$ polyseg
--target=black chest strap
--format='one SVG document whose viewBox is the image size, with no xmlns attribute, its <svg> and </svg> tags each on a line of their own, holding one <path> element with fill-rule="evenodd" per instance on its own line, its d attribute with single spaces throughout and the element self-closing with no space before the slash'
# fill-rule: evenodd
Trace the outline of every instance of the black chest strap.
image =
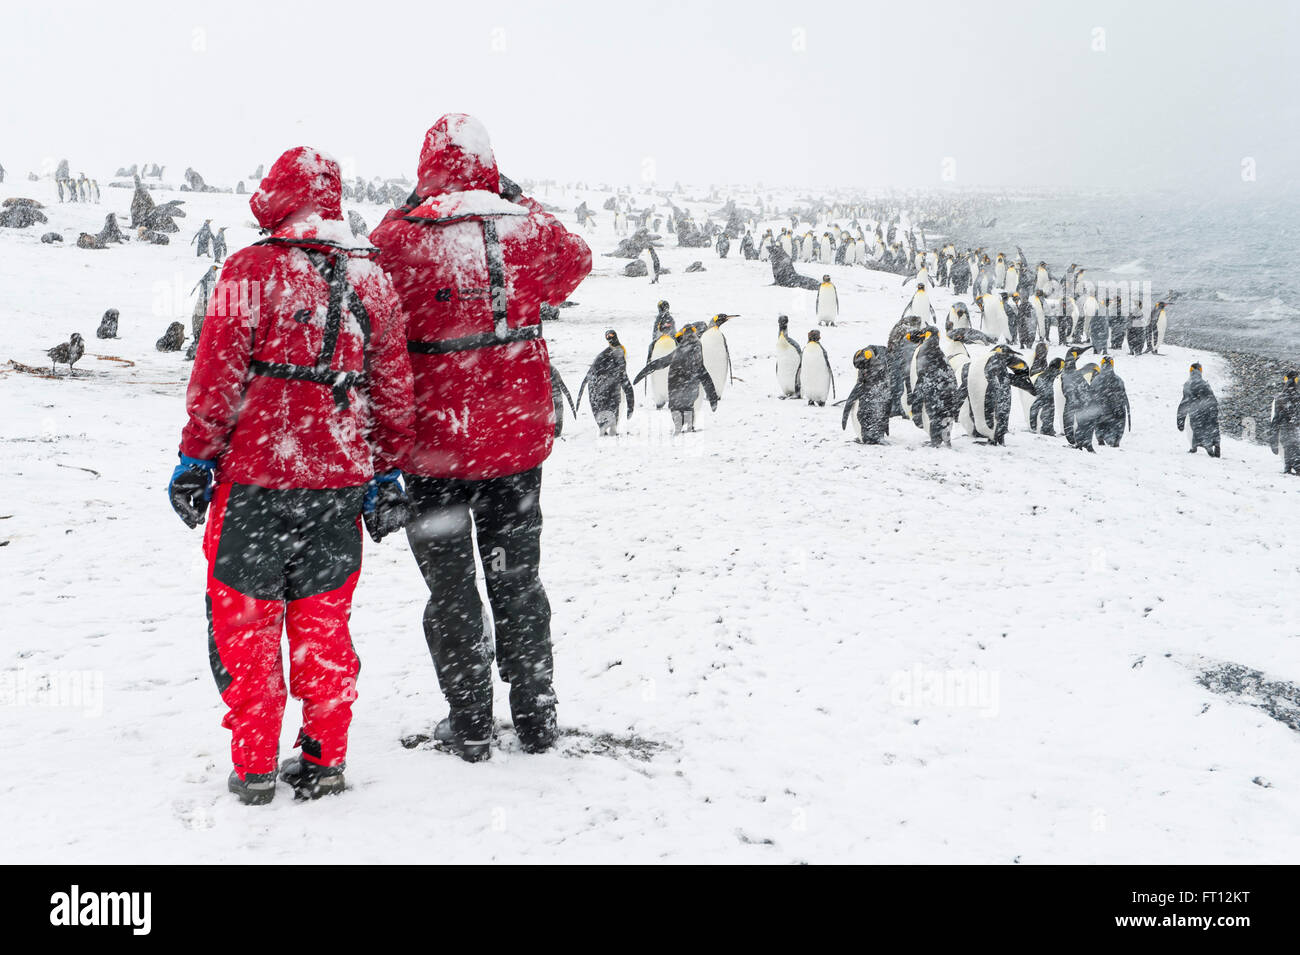
<svg viewBox="0 0 1300 955">
<path fill-rule="evenodd" d="M 341 251 L 326 253 L 312 245 L 281 239 L 268 239 L 256 244 L 288 245 L 302 249 L 329 287 L 327 314 L 321 350 L 314 365 L 298 365 L 254 359 L 250 364 L 251 372 L 261 376 L 319 384 L 330 388 L 336 407 L 342 412 L 350 407 L 349 390 L 362 388 L 368 383 L 369 351 L 371 324 L 368 313 L 360 297 L 348 282 L 346 274 L 348 256 Z M 345 300 L 348 308 L 362 330 L 364 360 L 367 371 L 344 371 L 331 369 L 342 325 Z"/>
<path fill-rule="evenodd" d="M 408 352 L 414 354 L 445 354 L 498 346 L 503 344 L 533 340 L 542 338 L 542 329 L 539 325 L 506 330 L 505 334 L 501 335 L 496 332 L 487 332 L 450 339 L 430 341 L 408 341 Z"/>
</svg>

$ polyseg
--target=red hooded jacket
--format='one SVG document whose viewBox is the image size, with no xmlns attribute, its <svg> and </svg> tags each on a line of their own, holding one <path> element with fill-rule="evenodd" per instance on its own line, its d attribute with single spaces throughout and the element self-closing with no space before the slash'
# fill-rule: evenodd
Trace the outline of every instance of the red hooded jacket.
<svg viewBox="0 0 1300 955">
<path fill-rule="evenodd" d="M 428 131 L 419 163 L 417 193 L 425 198 L 416 206 L 393 210 L 370 235 L 407 314 L 416 403 L 415 440 L 407 470 L 416 475 L 479 480 L 514 474 L 537 467 L 552 451 L 554 423 L 548 350 L 540 334 L 540 306 L 561 303 L 591 271 L 591 249 L 532 200 L 522 196 L 512 202 L 499 196 L 499 174 L 485 129 L 473 117 L 448 113 Z"/>
<path fill-rule="evenodd" d="M 187 392 L 188 419 L 179 448 L 185 456 L 218 461 L 217 480 L 274 488 L 337 488 L 365 484 L 376 472 L 404 466 L 412 438 L 412 384 L 404 316 L 387 276 L 371 259 L 374 251 L 358 244 L 342 221 L 340 169 L 334 159 L 302 146 L 281 155 L 250 200 L 251 210 L 272 238 L 235 253 L 226 262 L 210 300 Z M 325 356 L 331 287 L 303 246 L 342 266 L 355 300 L 336 282 L 341 306 L 333 355 Z M 314 372 L 326 382 L 273 376 L 289 365 Z"/>
</svg>

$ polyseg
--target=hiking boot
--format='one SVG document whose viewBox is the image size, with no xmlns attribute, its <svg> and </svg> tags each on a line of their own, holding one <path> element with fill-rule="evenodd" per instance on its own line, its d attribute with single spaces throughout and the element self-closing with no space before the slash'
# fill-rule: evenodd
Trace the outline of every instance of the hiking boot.
<svg viewBox="0 0 1300 955">
<path fill-rule="evenodd" d="M 471 763 L 487 760 L 491 757 L 492 725 L 491 710 L 487 707 L 453 707 L 446 718 L 439 721 L 433 733 L 433 739 L 448 751 Z"/>
<path fill-rule="evenodd" d="M 344 766 L 327 767 L 305 760 L 300 755 L 286 760 L 280 767 L 280 778 L 294 789 L 295 798 L 305 800 L 310 799 L 314 800 L 326 795 L 342 793 L 345 789 Z"/>
<path fill-rule="evenodd" d="M 557 700 L 553 690 L 542 691 L 511 692 L 511 708 L 515 732 L 525 752 L 533 754 L 545 752 L 554 746 L 558 735 L 556 710 Z"/>
<path fill-rule="evenodd" d="M 232 770 L 228 778 L 228 790 L 236 795 L 244 805 L 266 805 L 274 799 L 276 784 L 276 776 L 275 772 L 260 774 L 247 773 L 241 781 L 237 771 Z"/>
</svg>

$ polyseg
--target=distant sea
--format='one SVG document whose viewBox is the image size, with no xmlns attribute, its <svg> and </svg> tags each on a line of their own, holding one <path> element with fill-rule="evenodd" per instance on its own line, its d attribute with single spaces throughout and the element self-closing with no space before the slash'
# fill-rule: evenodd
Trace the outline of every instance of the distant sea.
<svg viewBox="0 0 1300 955">
<path fill-rule="evenodd" d="M 1300 193 L 1267 193 L 1255 183 L 1242 183 L 1235 193 L 1210 197 L 1185 194 L 1091 194 L 1003 201 L 988 214 L 996 217 L 991 227 L 958 227 L 952 233 L 959 246 L 972 245 L 1013 253 L 1018 244 L 1031 264 L 1046 260 L 1058 278 L 1072 262 L 1088 269 L 1087 278 L 1098 281 L 1150 282 L 1155 302 L 1171 291 L 1177 295 L 1169 312 L 1169 342 L 1219 353 L 1229 357 L 1236 379 L 1229 384 L 1222 421 L 1227 431 L 1238 432 L 1242 415 L 1263 415 L 1279 385 L 1283 366 L 1300 366 Z"/>
</svg>

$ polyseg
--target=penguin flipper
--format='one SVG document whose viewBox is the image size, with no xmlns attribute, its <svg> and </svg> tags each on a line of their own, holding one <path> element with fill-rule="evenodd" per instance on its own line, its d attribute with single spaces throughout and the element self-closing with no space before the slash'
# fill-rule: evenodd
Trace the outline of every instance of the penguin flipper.
<svg viewBox="0 0 1300 955">
<path fill-rule="evenodd" d="M 582 397 L 590 377 L 590 370 L 582 381 L 576 401 L 579 405 L 582 401 Z M 575 409 L 575 419 L 576 417 L 576 407 Z"/>
<path fill-rule="evenodd" d="M 652 373 L 670 365 L 676 353 L 672 352 L 659 358 L 649 362 L 635 377 L 632 381 L 632 385 L 638 383 Z"/>
<path fill-rule="evenodd" d="M 841 425 L 842 430 L 846 430 L 849 415 L 854 403 L 855 398 L 860 399 L 865 395 L 865 390 L 860 382 L 854 386 L 847 398 L 842 402 L 844 410 L 843 409 Z"/>
<path fill-rule="evenodd" d="M 575 419 L 577 416 L 576 406 L 557 368 L 553 364 L 551 368 L 552 386 L 560 391 L 566 400 Z"/>
<path fill-rule="evenodd" d="M 633 414 L 635 405 L 634 392 L 634 388 L 625 373 L 621 384 L 627 403 L 627 418 L 630 419 Z"/>
<path fill-rule="evenodd" d="M 835 397 L 835 388 L 833 370 L 830 363 L 828 355 L 823 347 L 822 351 L 827 370 L 830 380 L 831 385 L 832 397 Z"/>
</svg>

